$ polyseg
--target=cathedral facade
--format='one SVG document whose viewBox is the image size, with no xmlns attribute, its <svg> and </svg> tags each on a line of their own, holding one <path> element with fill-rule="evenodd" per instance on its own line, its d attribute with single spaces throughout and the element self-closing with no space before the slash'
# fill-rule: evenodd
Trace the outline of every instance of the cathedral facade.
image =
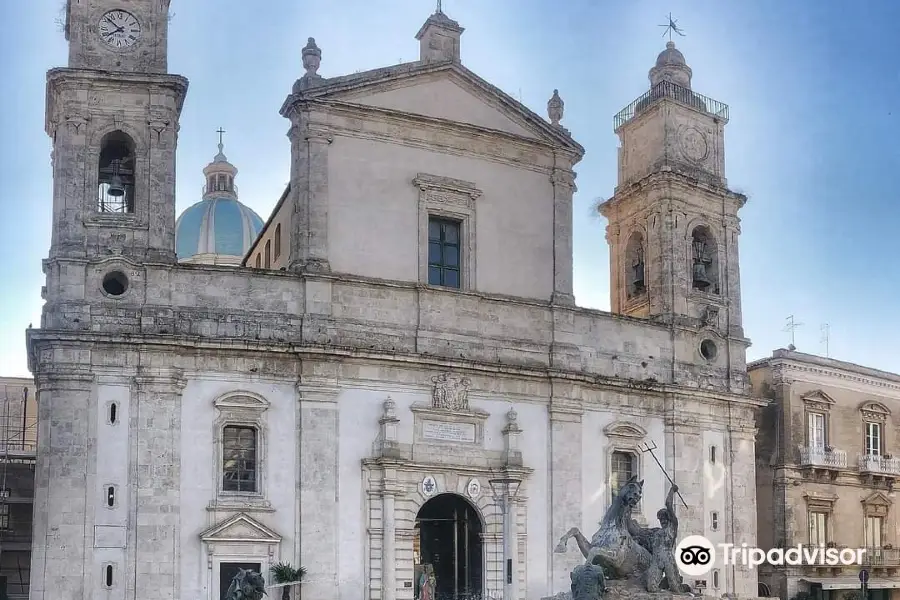
<svg viewBox="0 0 900 600">
<path fill-rule="evenodd" d="M 270 566 L 284 562 L 306 568 L 303 595 L 324 600 L 413 600 L 423 574 L 435 576 L 437 596 L 534 600 L 569 589 L 569 571 L 584 560 L 574 545 L 556 553 L 557 541 L 574 526 L 591 537 L 617 489 L 634 474 L 645 481 L 638 520 L 652 526 L 673 477 L 685 502 L 678 507 L 681 535 L 700 534 L 715 542 L 755 543 L 754 402 L 749 395 L 740 302 L 738 211 L 746 199 L 726 187 L 723 133 L 728 107 L 691 90 L 691 69 L 671 43 L 650 71 L 651 88 L 615 117 L 621 143 L 616 194 L 602 206 L 611 251 L 612 313 L 579 308 L 572 291 L 572 209 L 576 166 L 585 152 L 561 123 L 564 104 L 554 91 L 545 120 L 468 69 L 459 60 L 463 28 L 439 10 L 419 30 L 420 60 L 341 77 L 319 75 L 322 52 L 312 38 L 302 50 L 303 73 L 281 107 L 291 142 L 291 182 L 264 225 L 237 203 L 233 168 L 221 152 L 206 170 L 203 202 L 175 220 L 175 149 L 188 81 L 167 71 L 168 0 L 68 0 L 69 65 L 48 72 L 46 129 L 53 142 L 53 236 L 47 260 L 42 325 L 28 332 L 28 352 L 40 399 L 31 598 L 220 599 L 237 568 L 253 568 L 269 578 Z M 715 595 L 757 596 L 756 573 L 731 565 L 690 584 Z"/>
</svg>

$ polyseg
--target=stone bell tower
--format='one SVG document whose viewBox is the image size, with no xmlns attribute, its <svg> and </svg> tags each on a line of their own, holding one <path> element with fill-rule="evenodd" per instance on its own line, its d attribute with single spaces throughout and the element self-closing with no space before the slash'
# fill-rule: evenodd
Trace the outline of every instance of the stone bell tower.
<svg viewBox="0 0 900 600">
<path fill-rule="evenodd" d="M 727 105 L 697 93 L 691 89 L 692 72 L 680 51 L 669 41 L 649 73 L 650 89 L 617 114 L 613 122 L 619 139 L 618 182 L 614 196 L 598 208 L 608 220 L 607 239 L 610 246 L 611 304 L 614 313 L 657 320 L 713 334 L 698 351 L 702 357 L 712 361 L 719 348 L 712 338 L 743 340 L 738 252 L 739 223 L 738 212 L 747 198 L 728 189 L 724 173 L 724 129 L 729 117 Z"/>
<path fill-rule="evenodd" d="M 117 255 L 136 261 L 174 262 L 175 188 L 175 157 L 178 123 L 187 88 L 186 79 L 166 73 L 166 48 L 169 0 L 68 0 L 66 12 L 66 36 L 70 47 L 68 67 L 50 70 L 47 79 L 46 130 L 53 143 L 53 222 L 50 258 L 94 258 Z"/>
</svg>

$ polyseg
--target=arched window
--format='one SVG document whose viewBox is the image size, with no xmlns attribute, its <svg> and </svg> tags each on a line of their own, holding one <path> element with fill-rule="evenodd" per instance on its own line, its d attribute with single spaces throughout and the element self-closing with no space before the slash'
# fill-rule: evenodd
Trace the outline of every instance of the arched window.
<svg viewBox="0 0 900 600">
<path fill-rule="evenodd" d="M 261 256 L 258 252 L 255 259 L 255 268 L 259 269 L 260 267 L 261 269 Z"/>
<path fill-rule="evenodd" d="M 639 296 L 646 292 L 645 269 L 645 249 L 643 237 L 640 232 L 633 232 L 627 243 L 625 251 L 625 270 L 627 290 L 627 297 L 631 298 Z"/>
<path fill-rule="evenodd" d="M 265 268 L 270 270 L 271 266 L 271 241 L 267 239 L 265 246 Z"/>
<path fill-rule="evenodd" d="M 121 131 L 113 131 L 102 138 L 98 169 L 98 211 L 104 213 L 133 214 L 135 209 L 135 145 L 131 137 Z"/>
<path fill-rule="evenodd" d="M 274 256 L 275 260 L 278 260 L 281 254 L 281 226 L 282 225 L 278 224 L 275 229 L 274 236 Z"/>
<path fill-rule="evenodd" d="M 697 226 L 691 234 L 692 278 L 692 287 L 697 290 L 714 294 L 720 293 L 718 248 L 714 237 L 707 226 Z"/>
</svg>

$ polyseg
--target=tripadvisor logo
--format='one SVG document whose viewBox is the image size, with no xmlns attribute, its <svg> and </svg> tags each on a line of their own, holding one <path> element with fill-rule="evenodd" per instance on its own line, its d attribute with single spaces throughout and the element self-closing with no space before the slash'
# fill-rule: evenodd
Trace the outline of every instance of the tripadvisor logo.
<svg viewBox="0 0 900 600">
<path fill-rule="evenodd" d="M 864 561 L 865 549 L 810 547 L 797 546 L 785 549 L 772 549 L 767 551 L 744 544 L 740 546 L 726 543 L 715 545 L 703 536 L 687 536 L 675 547 L 675 560 L 680 570 L 690 576 L 697 577 L 707 574 L 716 563 L 717 556 L 721 556 L 721 565 L 743 565 L 751 569 L 764 564 L 775 566 L 798 566 L 802 565 L 821 566 L 843 566 L 862 565 Z"/>
</svg>

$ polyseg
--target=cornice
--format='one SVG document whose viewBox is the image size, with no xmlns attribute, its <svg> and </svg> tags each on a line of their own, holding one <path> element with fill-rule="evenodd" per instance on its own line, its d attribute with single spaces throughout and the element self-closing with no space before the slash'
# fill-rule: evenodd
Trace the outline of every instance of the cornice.
<svg viewBox="0 0 900 600">
<path fill-rule="evenodd" d="M 644 195 L 662 188 L 669 190 L 674 188 L 688 196 L 696 196 L 698 190 L 712 197 L 730 200 L 736 203 L 738 209 L 747 201 L 746 196 L 725 187 L 714 186 L 679 172 L 671 170 L 659 170 L 634 181 L 616 187 L 613 197 L 609 199 L 599 207 L 602 214 L 636 195 Z"/>
<path fill-rule="evenodd" d="M 839 368 L 831 368 L 819 365 L 804 364 L 791 359 L 776 359 L 771 358 L 749 363 L 748 371 L 768 366 L 773 370 L 773 377 L 777 371 L 783 383 L 792 383 L 799 380 L 811 383 L 817 383 L 809 376 L 816 376 L 825 377 L 836 381 L 860 384 L 895 392 L 900 396 L 900 377 L 897 382 L 846 371 Z"/>
</svg>

